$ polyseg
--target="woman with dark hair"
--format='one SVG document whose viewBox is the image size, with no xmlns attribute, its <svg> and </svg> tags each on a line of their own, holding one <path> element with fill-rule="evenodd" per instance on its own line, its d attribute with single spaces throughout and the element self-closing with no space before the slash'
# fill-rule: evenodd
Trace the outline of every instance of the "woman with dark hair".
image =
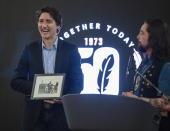
<svg viewBox="0 0 170 131">
<path fill-rule="evenodd" d="M 135 74 L 134 79 L 133 91 L 129 92 L 123 92 L 123 95 L 126 96 L 135 98 L 151 103 L 151 105 L 159 109 L 160 109 L 161 114 L 162 118 L 161 117 L 160 127 L 159 131 L 170 131 L 170 117 L 169 113 L 170 109 L 170 104 L 167 99 L 162 96 L 170 96 L 170 31 L 168 25 L 160 19 L 147 19 L 141 27 L 140 31 L 137 37 L 138 41 L 139 52 L 140 50 L 144 56 L 142 61 Z M 156 87 L 159 90 L 155 89 L 155 88 Z"/>
</svg>

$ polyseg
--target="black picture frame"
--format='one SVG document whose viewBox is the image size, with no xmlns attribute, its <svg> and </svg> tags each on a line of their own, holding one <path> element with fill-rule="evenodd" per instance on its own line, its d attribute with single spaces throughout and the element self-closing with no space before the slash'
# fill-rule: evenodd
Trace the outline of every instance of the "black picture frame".
<svg viewBox="0 0 170 131">
<path fill-rule="evenodd" d="M 61 99 L 63 90 L 65 77 L 65 73 L 56 73 L 54 74 L 35 74 L 33 84 L 31 95 L 31 99 L 33 100 L 46 99 Z"/>
</svg>

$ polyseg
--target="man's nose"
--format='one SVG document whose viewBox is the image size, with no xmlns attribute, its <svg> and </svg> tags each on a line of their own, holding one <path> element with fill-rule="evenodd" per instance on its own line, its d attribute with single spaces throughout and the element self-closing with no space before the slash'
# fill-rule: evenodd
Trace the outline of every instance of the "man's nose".
<svg viewBox="0 0 170 131">
<path fill-rule="evenodd" d="M 138 39 L 139 39 L 139 34 L 135 37 Z"/>
<path fill-rule="evenodd" d="M 41 26 L 44 27 L 48 27 L 48 24 L 44 22 L 44 24 L 43 22 Z"/>
</svg>

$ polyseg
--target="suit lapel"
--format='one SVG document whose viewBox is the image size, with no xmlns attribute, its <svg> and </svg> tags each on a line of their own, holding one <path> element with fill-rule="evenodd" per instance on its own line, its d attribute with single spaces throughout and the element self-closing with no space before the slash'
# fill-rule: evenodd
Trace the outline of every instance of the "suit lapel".
<svg viewBox="0 0 170 131">
<path fill-rule="evenodd" d="M 64 50 L 63 45 L 63 41 L 59 40 L 58 39 L 58 44 L 56 56 L 55 65 L 55 73 L 60 73 L 61 69 L 62 61 L 61 61 L 63 53 L 63 48 Z"/>
<path fill-rule="evenodd" d="M 38 69 L 38 73 L 39 71 L 41 75 L 42 74 L 44 73 L 43 63 L 42 50 L 42 41 L 40 41 L 42 40 L 38 41 L 37 46 L 36 50 L 37 49 L 36 54 L 36 58 L 37 58 L 36 62 Z"/>
</svg>

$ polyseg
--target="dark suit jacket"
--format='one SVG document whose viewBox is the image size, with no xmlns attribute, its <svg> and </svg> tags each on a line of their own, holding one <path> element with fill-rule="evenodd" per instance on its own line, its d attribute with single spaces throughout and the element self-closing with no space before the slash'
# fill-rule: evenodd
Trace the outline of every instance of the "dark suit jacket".
<svg viewBox="0 0 170 131">
<path fill-rule="evenodd" d="M 44 74 L 43 64 L 42 57 L 42 41 L 40 40 L 38 41 L 32 42 L 32 43 L 26 46 L 20 59 L 11 82 L 11 87 L 15 90 L 24 94 L 25 94 L 25 104 L 24 119 L 23 124 L 24 128 L 29 129 L 31 129 L 38 118 L 40 111 L 42 107 L 43 101 L 39 100 L 36 101 L 30 100 L 30 96 L 32 89 L 33 81 L 35 73 L 36 74 Z M 55 73 L 66 73 L 65 81 L 64 85 L 63 94 L 74 93 L 78 93 L 82 90 L 83 86 L 83 77 L 81 69 L 80 58 L 77 48 L 75 45 L 67 43 L 67 42 L 59 40 L 57 49 L 56 58 L 55 69 Z"/>
</svg>

